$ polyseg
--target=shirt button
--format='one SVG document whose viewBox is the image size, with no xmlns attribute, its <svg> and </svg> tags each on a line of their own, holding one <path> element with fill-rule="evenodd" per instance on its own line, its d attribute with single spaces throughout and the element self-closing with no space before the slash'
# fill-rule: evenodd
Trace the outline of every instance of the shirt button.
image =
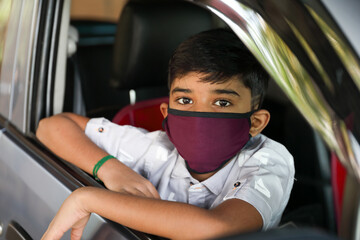
<svg viewBox="0 0 360 240">
<path fill-rule="evenodd" d="M 235 188 L 239 187 L 241 184 L 240 182 L 236 182 L 234 185 Z"/>
<path fill-rule="evenodd" d="M 102 133 L 104 130 L 104 128 L 103 127 L 99 127 L 98 130 L 98 132 Z"/>
</svg>

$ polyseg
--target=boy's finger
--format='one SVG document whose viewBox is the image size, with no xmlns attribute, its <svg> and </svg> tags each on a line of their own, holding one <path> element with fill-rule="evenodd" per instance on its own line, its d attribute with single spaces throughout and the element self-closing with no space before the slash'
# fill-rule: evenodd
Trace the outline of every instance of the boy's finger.
<svg viewBox="0 0 360 240">
<path fill-rule="evenodd" d="M 142 197 L 152 198 L 156 198 L 159 199 L 160 197 L 158 193 L 154 187 L 154 189 L 142 188 L 141 189 L 137 188 L 130 188 L 128 189 L 123 189 L 120 191 L 118 191 L 118 192 L 131 195 Z"/>
<path fill-rule="evenodd" d="M 54 233 L 54 231 L 48 228 L 42 237 L 41 240 L 58 240 L 62 237 L 60 236 L 56 236 L 58 235 Z"/>
<path fill-rule="evenodd" d="M 47 230 L 43 235 L 41 239 L 42 240 L 47 240 L 48 239 L 47 235 L 49 234 L 47 234 L 48 232 Z"/>
<path fill-rule="evenodd" d="M 53 240 L 60 239 L 60 237 L 56 238 L 55 239 L 55 234 L 53 229 L 55 228 L 53 228 L 54 222 L 54 218 L 50 223 L 47 229 L 43 235 L 41 239 L 42 240 Z"/>
<path fill-rule="evenodd" d="M 153 184 L 149 181 L 146 181 L 139 190 L 144 192 L 144 194 L 148 197 L 152 198 L 159 199 L 160 197 L 157 190 Z"/>
<path fill-rule="evenodd" d="M 151 186 L 149 190 L 153 198 L 158 199 L 160 199 L 160 196 L 158 192 L 154 186 Z"/>
<path fill-rule="evenodd" d="M 138 189 L 134 188 L 130 189 L 127 189 L 129 190 L 124 189 L 123 193 L 136 196 L 143 197 L 148 197 L 144 192 Z"/>
<path fill-rule="evenodd" d="M 80 240 L 83 232 L 83 229 L 79 229 L 73 228 L 71 232 L 71 240 Z"/>
<path fill-rule="evenodd" d="M 144 188 L 140 189 L 137 189 L 142 192 L 146 197 L 153 198 L 160 198 L 160 197 L 155 187 L 151 184 L 152 185 L 148 185 Z"/>
</svg>

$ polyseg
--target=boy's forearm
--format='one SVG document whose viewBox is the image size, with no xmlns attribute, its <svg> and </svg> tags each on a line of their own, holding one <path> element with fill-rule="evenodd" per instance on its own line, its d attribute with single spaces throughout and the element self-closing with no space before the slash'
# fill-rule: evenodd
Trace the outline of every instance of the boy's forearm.
<svg viewBox="0 0 360 240">
<path fill-rule="evenodd" d="M 83 117 L 72 114 L 65 114 L 67 113 L 57 115 L 41 120 L 36 134 L 39 140 L 57 155 L 67 161 L 76 165 L 88 173 L 92 173 L 92 169 L 96 162 L 107 154 L 106 152 L 95 145 L 85 134 L 84 130 L 88 119 Z"/>
<path fill-rule="evenodd" d="M 226 234 L 237 232 L 239 229 L 233 229 L 234 224 L 222 216 L 217 215 L 217 211 L 203 209 L 192 205 L 183 203 L 126 195 L 97 188 L 87 187 L 78 190 L 76 194 L 78 194 L 86 210 L 90 212 L 96 213 L 111 220 L 134 229 L 152 234 L 174 239 L 203 239 L 212 238 Z"/>
</svg>

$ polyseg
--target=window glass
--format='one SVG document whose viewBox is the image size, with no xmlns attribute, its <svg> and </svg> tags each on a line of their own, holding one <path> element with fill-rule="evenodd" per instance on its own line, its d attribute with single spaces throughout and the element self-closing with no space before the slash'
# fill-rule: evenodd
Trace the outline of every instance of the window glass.
<svg viewBox="0 0 360 240">
<path fill-rule="evenodd" d="M 8 28 L 9 16 L 10 18 L 11 4 L 12 0 L 0 0 L 0 77 L 2 74 L 2 69 L 4 68 L 3 64 L 5 48 L 5 44 L 6 34 Z M 10 86 L 7 82 L 3 81 L 1 77 L 0 78 L 0 114 L 5 117 L 9 116 L 8 115 L 9 109 L 9 98 Z"/>
<path fill-rule="evenodd" d="M 39 0 L 14 1 L 12 0 L 0 0 L 0 63 L 1 67 L 0 78 L 0 114 L 9 120 L 19 129 L 25 132 L 28 102 L 28 94 L 30 85 L 31 71 L 31 61 L 33 57 L 34 46 L 34 42 L 37 32 L 35 31 L 36 27 L 39 5 Z"/>
<path fill-rule="evenodd" d="M 0 0 L 0 74 L 1 72 L 2 60 L 3 58 L 5 38 L 7 29 L 8 21 L 10 13 L 11 8 L 11 4 L 12 0 Z"/>
</svg>

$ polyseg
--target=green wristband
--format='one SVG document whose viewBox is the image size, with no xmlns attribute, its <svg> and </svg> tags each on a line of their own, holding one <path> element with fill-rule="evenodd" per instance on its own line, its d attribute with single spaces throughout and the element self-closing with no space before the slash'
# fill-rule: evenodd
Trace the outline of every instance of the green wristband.
<svg viewBox="0 0 360 240">
<path fill-rule="evenodd" d="M 97 162 L 93 169 L 93 176 L 97 181 L 101 181 L 100 180 L 97 175 L 97 173 L 100 168 L 104 163 L 110 159 L 115 158 L 115 157 L 111 155 L 107 155 Z"/>
</svg>

